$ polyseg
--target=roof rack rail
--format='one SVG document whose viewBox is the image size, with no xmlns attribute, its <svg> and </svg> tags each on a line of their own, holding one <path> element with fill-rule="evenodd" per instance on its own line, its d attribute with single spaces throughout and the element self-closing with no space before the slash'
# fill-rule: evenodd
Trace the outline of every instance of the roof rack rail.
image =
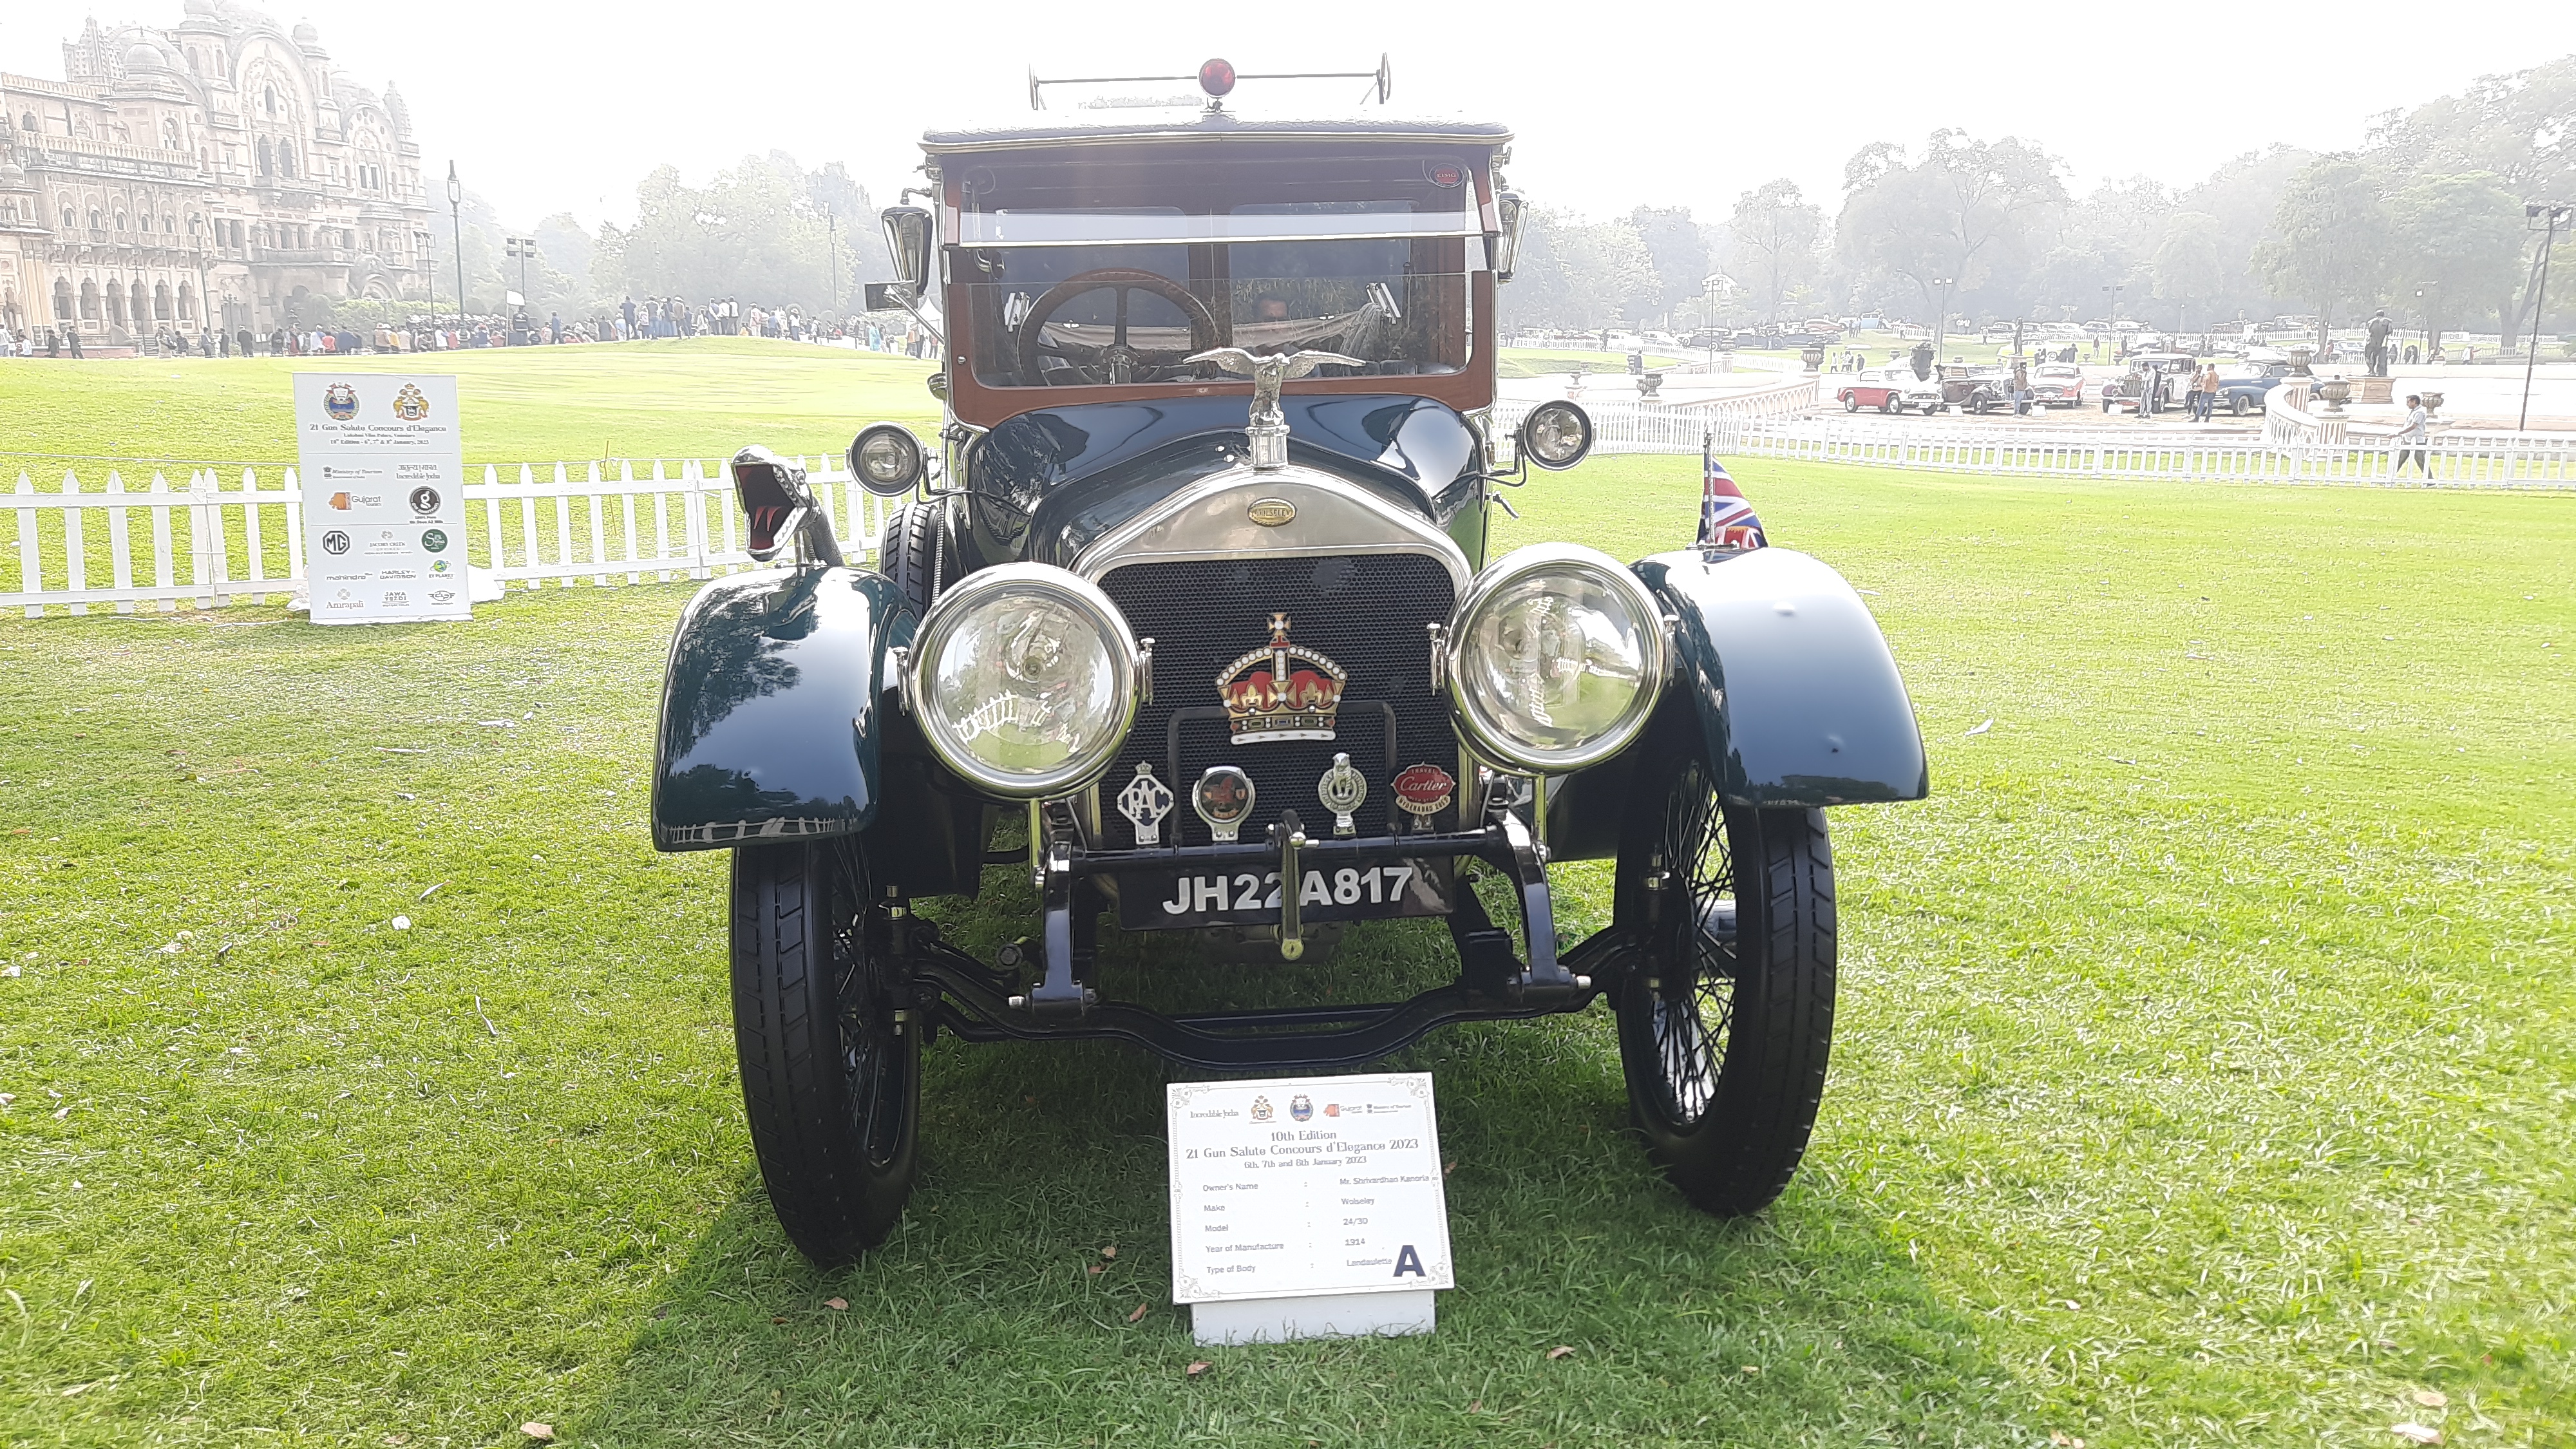
<svg viewBox="0 0 2576 1449">
<path fill-rule="evenodd" d="M 1220 109 L 1222 99 L 1239 80 L 1370 79 L 1376 101 L 1383 106 L 1391 95 L 1391 68 L 1388 55 L 1382 53 L 1378 68 L 1370 72 L 1237 73 L 1230 63 L 1217 58 L 1205 62 L 1194 75 L 1140 75 L 1097 77 L 1040 78 L 1031 66 L 1028 71 L 1028 93 L 1032 110 L 1045 110 L 1042 87 L 1062 85 L 1105 85 L 1195 81 L 1207 96 L 1209 109 Z M 1363 92 L 1360 100 L 1367 101 L 1370 92 Z"/>
</svg>

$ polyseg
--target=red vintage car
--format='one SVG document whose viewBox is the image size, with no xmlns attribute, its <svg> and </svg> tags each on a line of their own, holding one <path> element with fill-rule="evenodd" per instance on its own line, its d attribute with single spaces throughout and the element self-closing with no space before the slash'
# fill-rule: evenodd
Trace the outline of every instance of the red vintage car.
<svg viewBox="0 0 2576 1449">
<path fill-rule="evenodd" d="M 2051 408 L 2080 406 L 2084 399 L 2085 378 L 2080 368 L 2070 364 L 2044 364 L 2032 370 L 2029 376 L 2034 405 Z"/>
<path fill-rule="evenodd" d="M 1897 365 L 1862 373 L 1837 393 L 1847 412 L 1855 412 L 1864 407 L 1874 408 L 1883 413 L 1900 413 L 1910 409 L 1928 415 L 1944 411 L 1948 402 L 1939 381 L 1918 380 L 1909 366 Z"/>
</svg>

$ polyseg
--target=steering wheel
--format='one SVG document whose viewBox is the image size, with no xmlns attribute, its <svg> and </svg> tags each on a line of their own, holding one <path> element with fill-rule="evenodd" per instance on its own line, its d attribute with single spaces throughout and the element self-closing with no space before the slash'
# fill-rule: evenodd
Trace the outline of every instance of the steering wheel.
<svg viewBox="0 0 2576 1449">
<path fill-rule="evenodd" d="M 1019 326 L 1018 373 L 1025 385 L 1042 385 L 1041 356 L 1055 357 L 1082 382 L 1094 385 L 1155 381 L 1189 355 L 1223 345 L 1216 320 L 1201 301 L 1176 282 L 1148 270 L 1101 268 L 1074 276 L 1048 290 L 1038 299 Z M 1189 321 L 1192 345 L 1183 349 L 1141 349 L 1129 344 L 1129 295 L 1143 290 L 1171 302 Z M 1045 324 L 1073 297 L 1102 289 L 1117 293 L 1111 341 L 1097 347 L 1046 337 Z"/>
</svg>

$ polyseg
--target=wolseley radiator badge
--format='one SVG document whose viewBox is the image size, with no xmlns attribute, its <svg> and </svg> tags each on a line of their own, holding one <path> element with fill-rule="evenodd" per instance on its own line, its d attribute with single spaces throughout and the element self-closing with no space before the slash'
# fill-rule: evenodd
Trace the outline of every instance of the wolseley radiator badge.
<svg viewBox="0 0 2576 1449">
<path fill-rule="evenodd" d="M 1218 674 L 1215 684 L 1228 714 L 1232 743 L 1239 745 L 1280 740 L 1334 740 L 1339 705 L 1348 675 L 1338 664 L 1318 652 L 1289 643 L 1290 618 L 1283 612 L 1270 616 L 1271 643 L 1242 655 Z"/>
</svg>

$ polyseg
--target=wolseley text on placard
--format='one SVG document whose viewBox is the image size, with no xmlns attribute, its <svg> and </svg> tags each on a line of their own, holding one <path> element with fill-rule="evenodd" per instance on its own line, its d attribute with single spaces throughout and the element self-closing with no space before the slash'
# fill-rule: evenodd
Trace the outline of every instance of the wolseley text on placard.
<svg viewBox="0 0 2576 1449">
<path fill-rule="evenodd" d="M 293 379 L 304 520 L 305 566 L 311 620 L 325 624 L 463 618 L 470 617 L 461 442 L 453 375 L 297 373 Z"/>
<path fill-rule="evenodd" d="M 1405 1073 L 1174 1084 L 1167 1087 L 1175 1302 L 1198 1304 L 1254 1299 L 1452 1288 L 1454 1283 L 1430 1074 Z"/>
</svg>

